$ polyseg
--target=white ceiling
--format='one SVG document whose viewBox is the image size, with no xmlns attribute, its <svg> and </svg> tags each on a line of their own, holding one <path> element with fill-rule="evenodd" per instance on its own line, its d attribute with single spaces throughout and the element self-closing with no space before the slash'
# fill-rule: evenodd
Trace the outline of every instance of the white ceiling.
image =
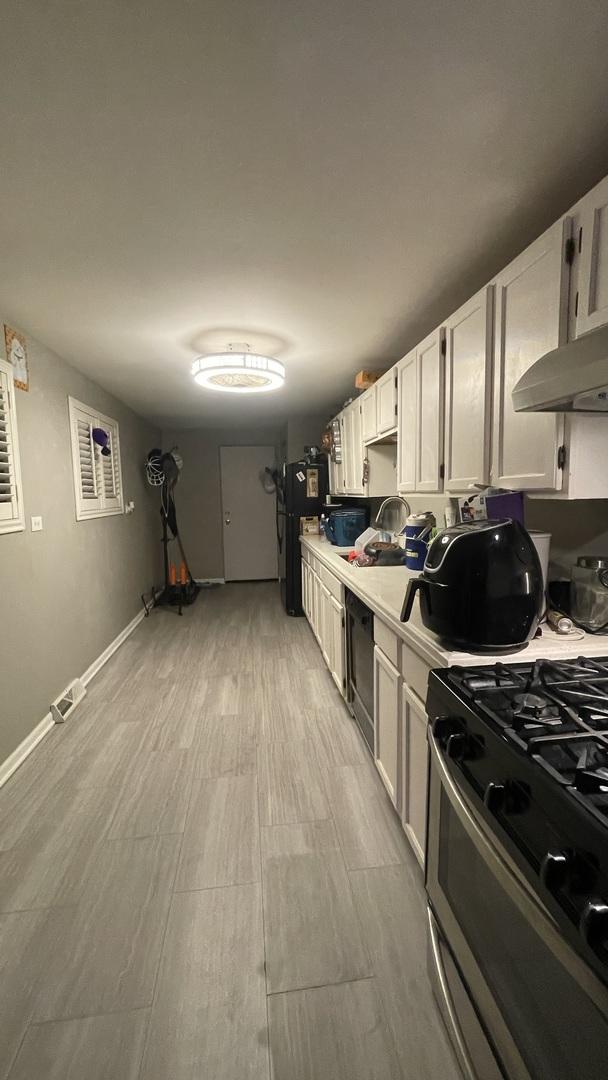
<svg viewBox="0 0 608 1080">
<path fill-rule="evenodd" d="M 0 48 L 0 252 L 0 310 L 149 418 L 180 426 L 266 421 L 327 408 L 343 399 L 358 368 L 391 364 L 608 170 L 608 21 L 603 0 L 508 0 L 298 0 L 3 0 Z M 198 389 L 188 374 L 193 357 L 230 341 L 243 341 L 281 357 L 288 369 L 288 386 L 274 395 L 237 398 Z"/>
</svg>

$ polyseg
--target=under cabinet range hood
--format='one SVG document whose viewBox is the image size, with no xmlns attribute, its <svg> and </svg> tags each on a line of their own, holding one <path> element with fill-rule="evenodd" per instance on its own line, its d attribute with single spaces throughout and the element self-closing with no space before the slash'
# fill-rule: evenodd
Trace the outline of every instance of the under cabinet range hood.
<svg viewBox="0 0 608 1080">
<path fill-rule="evenodd" d="M 608 413 L 608 326 L 603 326 L 547 353 L 529 368 L 519 380 L 512 391 L 512 402 L 516 412 L 542 411 L 549 412 L 567 412 Z"/>
</svg>

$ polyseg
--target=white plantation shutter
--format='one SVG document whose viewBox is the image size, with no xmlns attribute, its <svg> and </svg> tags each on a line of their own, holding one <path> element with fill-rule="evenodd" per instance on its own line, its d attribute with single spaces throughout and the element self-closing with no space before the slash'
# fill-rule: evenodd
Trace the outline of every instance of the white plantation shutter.
<svg viewBox="0 0 608 1080">
<path fill-rule="evenodd" d="M 97 474 L 94 445 L 92 439 L 92 424 L 87 420 L 78 416 L 77 420 L 78 450 L 78 458 L 80 482 L 80 492 L 82 500 L 86 502 L 88 506 L 99 501 L 98 493 Z"/>
<path fill-rule="evenodd" d="M 105 507 L 122 508 L 120 464 L 118 425 L 100 421 L 99 426 L 107 431 L 111 453 L 110 457 L 99 454 L 99 462 L 101 466 L 103 496 Z"/>
<path fill-rule="evenodd" d="M 24 528 L 23 506 L 17 432 L 17 425 L 13 381 L 13 366 L 0 359 L 0 533 L 20 531 Z"/>
<path fill-rule="evenodd" d="M 77 520 L 122 513 L 123 507 L 122 497 L 119 431 L 117 422 L 69 397 L 69 409 L 74 478 L 76 513 Z M 100 428 L 107 432 L 111 453 L 108 457 L 101 454 L 101 448 L 93 441 L 92 434 L 93 428 Z"/>
</svg>

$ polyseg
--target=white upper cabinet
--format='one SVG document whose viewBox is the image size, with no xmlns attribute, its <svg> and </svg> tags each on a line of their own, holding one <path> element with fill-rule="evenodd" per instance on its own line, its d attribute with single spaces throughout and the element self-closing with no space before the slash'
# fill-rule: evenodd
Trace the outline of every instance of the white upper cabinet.
<svg viewBox="0 0 608 1080">
<path fill-rule="evenodd" d="M 352 451 L 353 441 L 353 407 L 350 405 L 343 410 L 341 417 L 342 427 L 342 444 L 343 478 L 344 492 L 348 493 L 352 491 L 354 482 L 354 464 Z"/>
<path fill-rule="evenodd" d="M 515 413 L 511 398 L 512 389 L 523 373 L 538 359 L 565 339 L 569 269 L 566 248 L 571 223 L 569 217 L 553 225 L 495 279 L 496 298 L 494 376 L 494 429 L 491 483 L 502 487 L 559 491 L 562 486 L 561 452 L 564 425 L 562 416 L 549 413 Z"/>
<path fill-rule="evenodd" d="M 465 491 L 475 484 L 489 483 L 492 366 L 493 346 L 493 308 L 494 288 L 490 286 L 483 289 L 453 315 L 446 323 L 446 379 L 445 486 L 448 491 Z"/>
<path fill-rule="evenodd" d="M 416 462 L 416 491 L 425 492 L 441 492 L 443 488 L 444 382 L 445 331 L 442 327 L 426 338 L 416 349 L 417 409 L 416 423 L 417 431 Z"/>
<path fill-rule="evenodd" d="M 343 449 L 342 451 L 342 461 L 336 462 L 330 456 L 329 469 L 330 494 L 344 494 L 344 482 Z"/>
<path fill-rule="evenodd" d="M 363 478 L 364 449 L 362 431 L 362 408 L 360 400 L 355 400 L 343 411 L 344 423 L 344 432 L 343 453 L 345 469 L 345 490 L 347 494 L 362 495 L 366 494 Z"/>
<path fill-rule="evenodd" d="M 365 495 L 365 486 L 363 482 L 363 464 L 365 455 L 363 443 L 362 428 L 362 407 L 360 401 L 355 401 L 352 407 L 353 411 L 352 428 L 351 427 L 352 436 L 351 450 L 353 461 L 353 485 L 352 490 L 354 494 Z"/>
<path fill-rule="evenodd" d="M 397 368 L 393 367 L 381 377 L 375 385 L 376 397 L 376 427 L 378 436 L 394 429 L 397 425 L 397 389 L 398 381 Z"/>
<path fill-rule="evenodd" d="M 416 468 L 416 349 L 397 364 L 398 379 L 398 492 L 415 491 Z"/>
<path fill-rule="evenodd" d="M 608 176 L 577 205 L 580 223 L 580 232 L 576 238 L 577 246 L 580 245 L 580 270 L 578 299 L 576 315 L 576 334 L 580 335 L 608 322 Z"/>
<path fill-rule="evenodd" d="M 376 438 L 377 434 L 377 411 L 376 386 L 374 385 L 360 398 L 362 422 L 362 438 L 364 443 L 368 442 Z"/>
</svg>

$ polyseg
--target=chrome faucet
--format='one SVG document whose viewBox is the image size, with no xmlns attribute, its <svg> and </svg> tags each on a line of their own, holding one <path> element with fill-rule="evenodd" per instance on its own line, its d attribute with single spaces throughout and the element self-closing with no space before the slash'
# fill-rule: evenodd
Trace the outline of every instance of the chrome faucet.
<svg viewBox="0 0 608 1080">
<path fill-rule="evenodd" d="M 400 531 L 405 523 L 401 523 L 399 519 L 403 516 L 400 507 L 399 518 L 395 515 L 386 522 L 382 519 L 386 507 L 390 504 L 394 504 L 398 503 L 405 508 L 407 517 L 411 512 L 411 508 L 407 500 L 399 496 L 390 496 L 383 500 L 372 526 L 387 534 L 389 540 L 391 535 Z"/>
</svg>

